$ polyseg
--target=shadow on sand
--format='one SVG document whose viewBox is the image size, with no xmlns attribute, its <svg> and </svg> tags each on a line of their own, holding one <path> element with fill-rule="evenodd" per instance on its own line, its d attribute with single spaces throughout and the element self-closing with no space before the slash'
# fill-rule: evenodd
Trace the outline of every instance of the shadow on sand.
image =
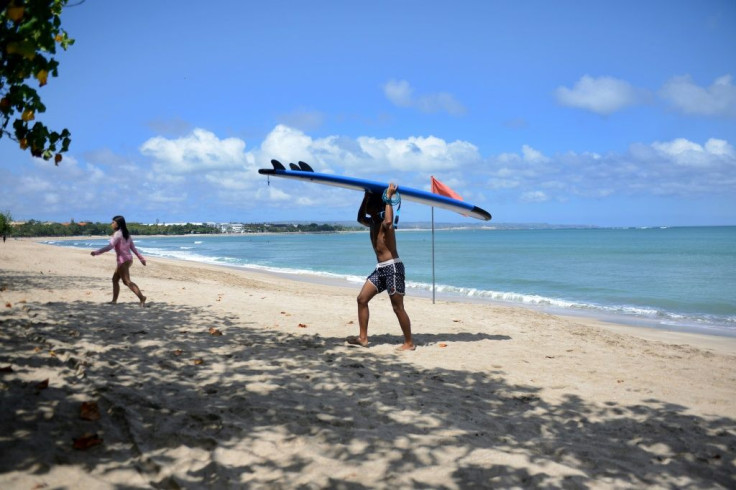
<svg viewBox="0 0 736 490">
<path fill-rule="evenodd" d="M 25 303 L 22 314 L 5 312 L 0 317 L 3 341 L 0 345 L 0 367 L 12 364 L 13 372 L 0 375 L 4 390 L 0 409 L 0 473 L 19 470 L 41 476 L 56 464 L 76 465 L 100 475 L 133 466 L 155 488 L 224 488 L 245 485 L 276 487 L 368 488 L 336 469 L 382 461 L 371 486 L 451 488 L 485 487 L 586 488 L 597 483 L 612 487 L 645 486 L 706 488 L 735 486 L 736 427 L 733 418 L 707 419 L 689 415 L 686 408 L 651 400 L 642 405 L 594 404 L 572 395 L 555 404 L 540 398 L 538 387 L 508 384 L 503 371 L 480 373 L 443 369 L 420 369 L 398 356 L 380 356 L 343 347 L 343 338 L 289 334 L 202 309 L 161 303 L 142 309 L 134 303 L 113 306 L 88 302 L 60 303 L 49 297 L 47 303 Z M 87 278 L 51 278 L 0 274 L 3 283 L 49 291 L 76 286 Z M 440 485 L 411 475 L 414 470 L 430 467 L 448 468 L 451 485 Z M 71 438 L 85 432 L 97 432 L 105 443 L 84 451 L 71 451 Z M 97 400 L 103 417 L 95 423 L 78 419 L 80 399 Z M 39 366 L 55 367 L 60 377 L 41 391 L 30 380 Z M 202 457 L 199 464 L 175 468 L 174 450 L 182 447 Z M 441 337 L 448 341 L 505 340 L 508 336 L 452 334 Z M 331 475 L 312 482 L 304 477 L 318 464 L 335 465 Z M 499 452 L 525 464 L 483 464 Z M 563 465 L 570 475 L 562 479 L 543 470 L 550 465 Z M 40 443 L 52 449 L 36 453 L 27 446 Z M 282 446 L 282 451 L 260 450 L 275 441 Z M 307 443 L 315 453 L 293 447 Z M 210 335 L 209 328 L 218 329 L 223 335 Z M 433 339 L 419 335 L 421 343 Z"/>
</svg>

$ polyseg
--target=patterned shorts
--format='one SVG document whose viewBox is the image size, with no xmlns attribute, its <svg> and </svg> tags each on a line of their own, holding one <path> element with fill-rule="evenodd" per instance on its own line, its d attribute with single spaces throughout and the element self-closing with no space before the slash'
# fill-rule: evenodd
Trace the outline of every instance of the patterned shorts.
<svg viewBox="0 0 736 490">
<path fill-rule="evenodd" d="M 371 282 L 376 288 L 378 292 L 388 291 L 389 295 L 397 294 L 405 295 L 405 268 L 400 259 L 393 259 L 391 260 L 379 263 L 373 273 L 368 276 L 367 280 Z"/>
</svg>

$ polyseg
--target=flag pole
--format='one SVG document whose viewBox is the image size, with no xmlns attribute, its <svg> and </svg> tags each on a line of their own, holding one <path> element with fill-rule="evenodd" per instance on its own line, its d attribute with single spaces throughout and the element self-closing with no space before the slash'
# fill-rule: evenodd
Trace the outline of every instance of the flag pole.
<svg viewBox="0 0 736 490">
<path fill-rule="evenodd" d="M 435 238 L 434 215 L 434 208 L 432 205 L 431 209 L 432 237 L 432 303 L 435 304 Z"/>
<path fill-rule="evenodd" d="M 454 191 L 436 179 L 432 176 L 430 176 L 431 188 L 432 193 L 437 194 L 462 201 L 462 198 Z M 432 206 L 432 293 L 433 305 L 435 302 L 435 236 L 434 213 L 434 206 Z"/>
</svg>

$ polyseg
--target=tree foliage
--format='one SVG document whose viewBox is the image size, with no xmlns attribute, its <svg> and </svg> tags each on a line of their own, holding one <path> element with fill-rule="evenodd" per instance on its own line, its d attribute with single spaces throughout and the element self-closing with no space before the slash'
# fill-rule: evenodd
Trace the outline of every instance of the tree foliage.
<svg viewBox="0 0 736 490">
<path fill-rule="evenodd" d="M 42 236 L 55 237 L 86 236 L 106 236 L 112 233 L 110 222 L 77 222 L 73 219 L 67 223 L 45 222 L 30 220 L 12 227 L 12 235 L 20 237 L 38 237 Z M 191 223 L 170 225 L 162 224 L 142 224 L 128 221 L 127 226 L 131 234 L 138 236 L 165 235 L 214 234 L 222 233 L 220 227 L 212 224 L 195 224 Z M 244 224 L 244 233 L 330 233 L 344 231 L 352 231 L 363 228 L 329 224 L 297 224 L 291 225 L 259 223 Z M 9 213 L 7 222 L 10 223 Z"/>
<path fill-rule="evenodd" d="M 10 212 L 0 212 L 0 236 L 5 236 L 9 234 L 11 230 L 11 226 L 12 218 Z"/>
<path fill-rule="evenodd" d="M 42 123 L 36 120 L 36 115 L 45 112 L 46 108 L 32 83 L 40 88 L 47 84 L 49 77 L 58 77 L 58 62 L 54 57 L 58 45 L 65 50 L 74 42 L 61 27 L 60 13 L 70 0 L 0 0 L 0 98 L 0 138 L 7 137 L 17 142 L 22 150 L 29 150 L 32 155 L 49 161 L 53 156 L 56 166 L 61 161 L 63 152 L 67 151 L 71 140 L 69 131 L 64 128 L 61 132 L 51 131 Z"/>
</svg>

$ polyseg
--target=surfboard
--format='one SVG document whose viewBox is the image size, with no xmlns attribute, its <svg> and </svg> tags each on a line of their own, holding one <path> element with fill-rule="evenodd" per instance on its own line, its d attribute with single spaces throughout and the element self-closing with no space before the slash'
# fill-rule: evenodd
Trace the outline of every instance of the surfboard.
<svg viewBox="0 0 736 490">
<path fill-rule="evenodd" d="M 337 175 L 314 172 L 308 164 L 300 161 L 298 165 L 293 163 L 289 164 L 291 170 L 287 170 L 285 166 L 276 160 L 271 160 L 273 169 L 259 169 L 259 174 L 263 175 L 311 182 L 362 191 L 369 191 L 373 193 L 382 193 L 388 187 L 388 183 Z M 486 221 L 491 220 L 491 214 L 487 211 L 467 202 L 421 190 L 399 185 L 398 191 L 402 199 L 430 206 L 449 210 L 467 216 Z"/>
</svg>

